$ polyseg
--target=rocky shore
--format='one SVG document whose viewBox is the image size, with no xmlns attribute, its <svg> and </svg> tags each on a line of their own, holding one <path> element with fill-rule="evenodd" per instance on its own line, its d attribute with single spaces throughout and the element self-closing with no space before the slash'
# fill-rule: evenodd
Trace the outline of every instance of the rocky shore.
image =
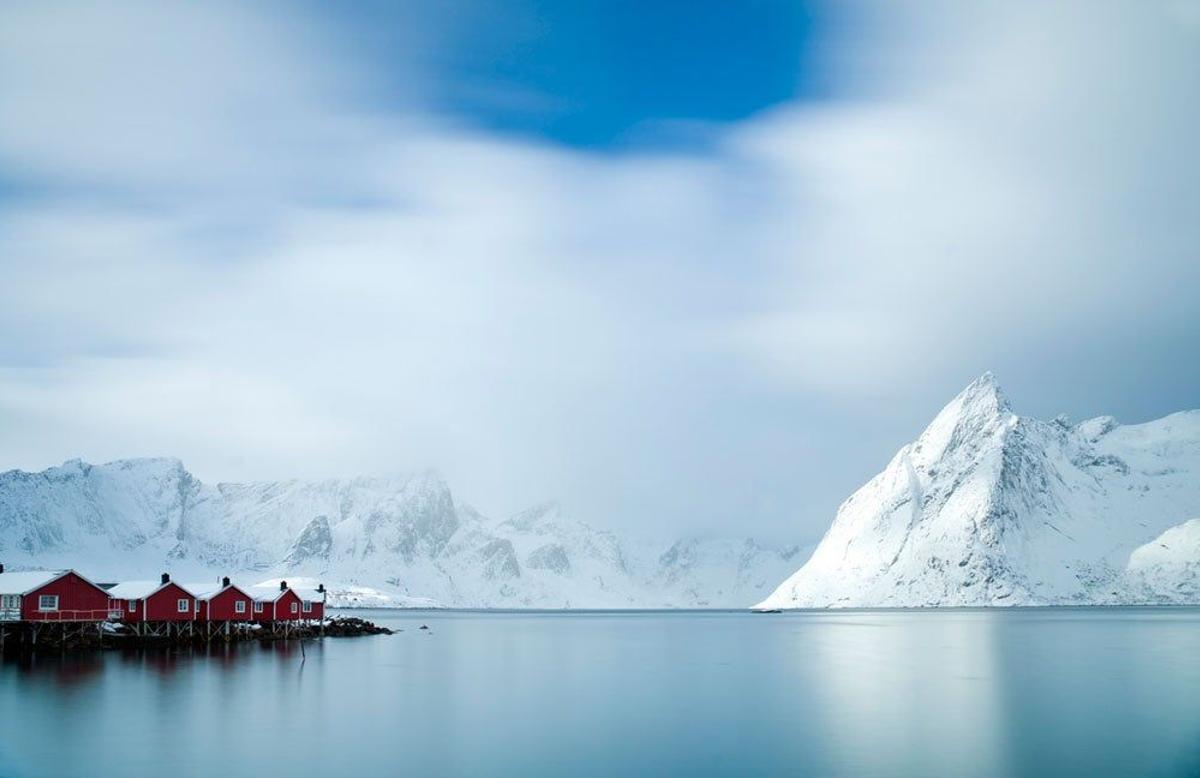
<svg viewBox="0 0 1200 778">
<path fill-rule="evenodd" d="M 221 626 L 186 623 L 158 632 L 137 632 L 130 624 L 104 623 L 83 625 L 18 623 L 5 625 L 0 640 L 0 650 L 3 654 L 37 652 L 54 652 L 148 647 L 201 646 L 256 641 L 264 643 L 279 641 L 307 640 L 393 634 L 397 631 L 358 617 L 335 616 L 322 623 L 279 623 L 272 625 L 248 623 L 229 623 Z"/>
</svg>

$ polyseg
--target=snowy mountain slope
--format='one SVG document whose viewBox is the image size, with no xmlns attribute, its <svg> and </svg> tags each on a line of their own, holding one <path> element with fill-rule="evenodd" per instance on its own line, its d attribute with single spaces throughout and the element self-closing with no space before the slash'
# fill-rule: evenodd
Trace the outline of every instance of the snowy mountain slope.
<svg viewBox="0 0 1200 778">
<path fill-rule="evenodd" d="M 1131 554 L 1126 573 L 1131 598 L 1145 602 L 1163 602 L 1175 604 L 1192 604 L 1200 602 L 1200 519 L 1193 519 L 1169 529 L 1150 542 L 1138 548 Z"/>
<path fill-rule="evenodd" d="M 950 606 L 1179 601 L 1163 591 L 1181 591 L 1160 577 L 1152 588 L 1128 572 L 1134 551 L 1183 520 L 1200 514 L 1200 412 L 1182 412 L 1146 424 L 1122 426 L 1107 416 L 1071 426 L 1063 419 L 1047 422 L 1015 415 L 993 377 L 986 373 L 951 401 L 915 441 L 901 449 L 884 470 L 842 504 L 833 523 L 809 561 L 757 608 Z M 1157 569 L 1167 578 L 1180 574 L 1178 568 L 1163 564 Z"/>
<path fill-rule="evenodd" d="M 553 503 L 496 522 L 455 501 L 448 486 L 433 472 L 395 479 L 354 479 L 209 485 L 197 480 L 175 459 L 139 459 L 94 466 L 76 460 L 36 474 L 16 471 L 0 474 L 0 559 L 11 568 L 70 565 L 103 579 L 154 577 L 164 568 L 199 580 L 227 573 L 248 577 L 321 578 L 339 603 L 406 604 L 432 601 L 454 607 L 743 607 L 765 596 L 771 584 L 794 567 L 795 549 L 778 551 L 747 541 L 685 539 L 663 554 L 661 547 L 599 530 L 569 518 Z"/>
</svg>

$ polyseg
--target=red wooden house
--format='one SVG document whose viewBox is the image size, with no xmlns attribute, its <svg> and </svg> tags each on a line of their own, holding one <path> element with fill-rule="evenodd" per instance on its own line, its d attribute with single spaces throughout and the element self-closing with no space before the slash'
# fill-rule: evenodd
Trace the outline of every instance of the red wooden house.
<svg viewBox="0 0 1200 778">
<path fill-rule="evenodd" d="M 252 610 L 253 598 L 241 588 L 231 583 L 229 578 L 225 576 L 219 584 L 188 584 L 185 588 L 194 594 L 199 602 L 199 620 L 214 622 L 223 621 L 248 621 L 252 619 Z"/>
<path fill-rule="evenodd" d="M 159 582 L 149 581 L 135 581 L 118 583 L 107 591 L 114 602 L 114 610 L 119 609 L 124 622 L 140 622 L 191 621 L 199 619 L 199 600 L 181 585 L 170 581 L 169 574 L 163 573 Z"/>
<path fill-rule="evenodd" d="M 279 589 L 272 589 L 262 586 L 252 587 L 255 594 L 255 621 L 267 622 L 300 620 L 307 617 L 302 615 L 303 601 L 296 591 L 288 587 L 286 581 L 280 581 Z"/>
<path fill-rule="evenodd" d="M 323 620 L 325 616 L 325 607 L 326 591 L 323 584 L 319 584 L 315 590 L 309 589 L 296 589 L 302 600 L 301 614 L 303 620 Z"/>
<path fill-rule="evenodd" d="M 0 620 L 13 621 L 61 622 L 104 621 L 110 617 L 110 597 L 104 589 L 73 571 L 38 571 L 5 573 L 0 564 Z"/>
</svg>

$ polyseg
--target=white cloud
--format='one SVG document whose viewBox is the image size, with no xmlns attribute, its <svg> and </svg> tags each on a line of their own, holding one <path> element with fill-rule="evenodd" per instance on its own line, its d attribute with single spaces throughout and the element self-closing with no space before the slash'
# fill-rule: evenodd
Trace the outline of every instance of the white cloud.
<svg viewBox="0 0 1200 778">
<path fill-rule="evenodd" d="M 0 464 L 35 468 L 70 456 L 180 455 L 205 479 L 391 471 L 434 464 L 487 508 L 507 510 L 557 492 L 597 522 L 817 533 L 841 499 L 959 385 L 987 367 L 1030 380 L 1049 361 L 1111 363 L 1087 348 L 1098 337 L 1126 349 L 1129 328 L 1194 348 L 1198 181 L 1195 28 L 1131 5 L 1114 15 L 954 5 L 905 20 L 913 38 L 897 51 L 871 43 L 870 70 L 861 48 L 839 50 L 849 98 L 824 104 L 788 106 L 732 128 L 713 154 L 602 157 L 475 132 L 417 109 L 424 88 L 416 62 L 405 112 L 364 107 L 373 87 L 355 58 L 308 27 L 240 7 L 150 5 L 127 17 L 90 10 L 6 9 L 0 34 L 0 158 L 50 194 L 0 202 L 0 421 Z"/>
</svg>

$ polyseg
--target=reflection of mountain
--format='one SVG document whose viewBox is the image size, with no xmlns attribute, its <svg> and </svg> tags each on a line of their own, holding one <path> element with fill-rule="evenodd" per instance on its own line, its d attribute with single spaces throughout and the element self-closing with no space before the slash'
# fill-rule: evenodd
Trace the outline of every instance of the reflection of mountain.
<svg viewBox="0 0 1200 778">
<path fill-rule="evenodd" d="M 744 607 L 761 598 L 795 564 L 797 549 L 773 550 L 747 540 L 680 540 L 661 553 L 648 551 L 631 540 L 570 519 L 551 503 L 496 522 L 455 501 L 448 486 L 432 472 L 399 479 L 359 479 L 206 485 L 189 474 L 177 459 L 140 459 L 95 466 L 75 461 L 36 474 L 17 471 L 0 474 L 0 557 L 11 566 L 70 565 L 103 577 L 155 576 L 160 569 L 186 570 L 195 575 L 246 572 L 255 580 L 272 575 L 320 577 L 347 601 L 367 604 L 410 603 L 424 596 L 446 605 L 521 607 Z"/>
<path fill-rule="evenodd" d="M 1046 422 L 1015 415 L 990 373 L 974 382 L 944 408 L 917 440 L 901 449 L 885 469 L 842 504 L 833 523 L 809 561 L 759 606 L 766 608 L 881 606 L 999 605 L 1071 603 L 1198 602 L 1200 523 L 1180 524 L 1200 514 L 1200 411 L 1179 413 L 1143 425 L 1121 426 L 1108 416 L 1071 425 L 1062 419 Z"/>
</svg>

